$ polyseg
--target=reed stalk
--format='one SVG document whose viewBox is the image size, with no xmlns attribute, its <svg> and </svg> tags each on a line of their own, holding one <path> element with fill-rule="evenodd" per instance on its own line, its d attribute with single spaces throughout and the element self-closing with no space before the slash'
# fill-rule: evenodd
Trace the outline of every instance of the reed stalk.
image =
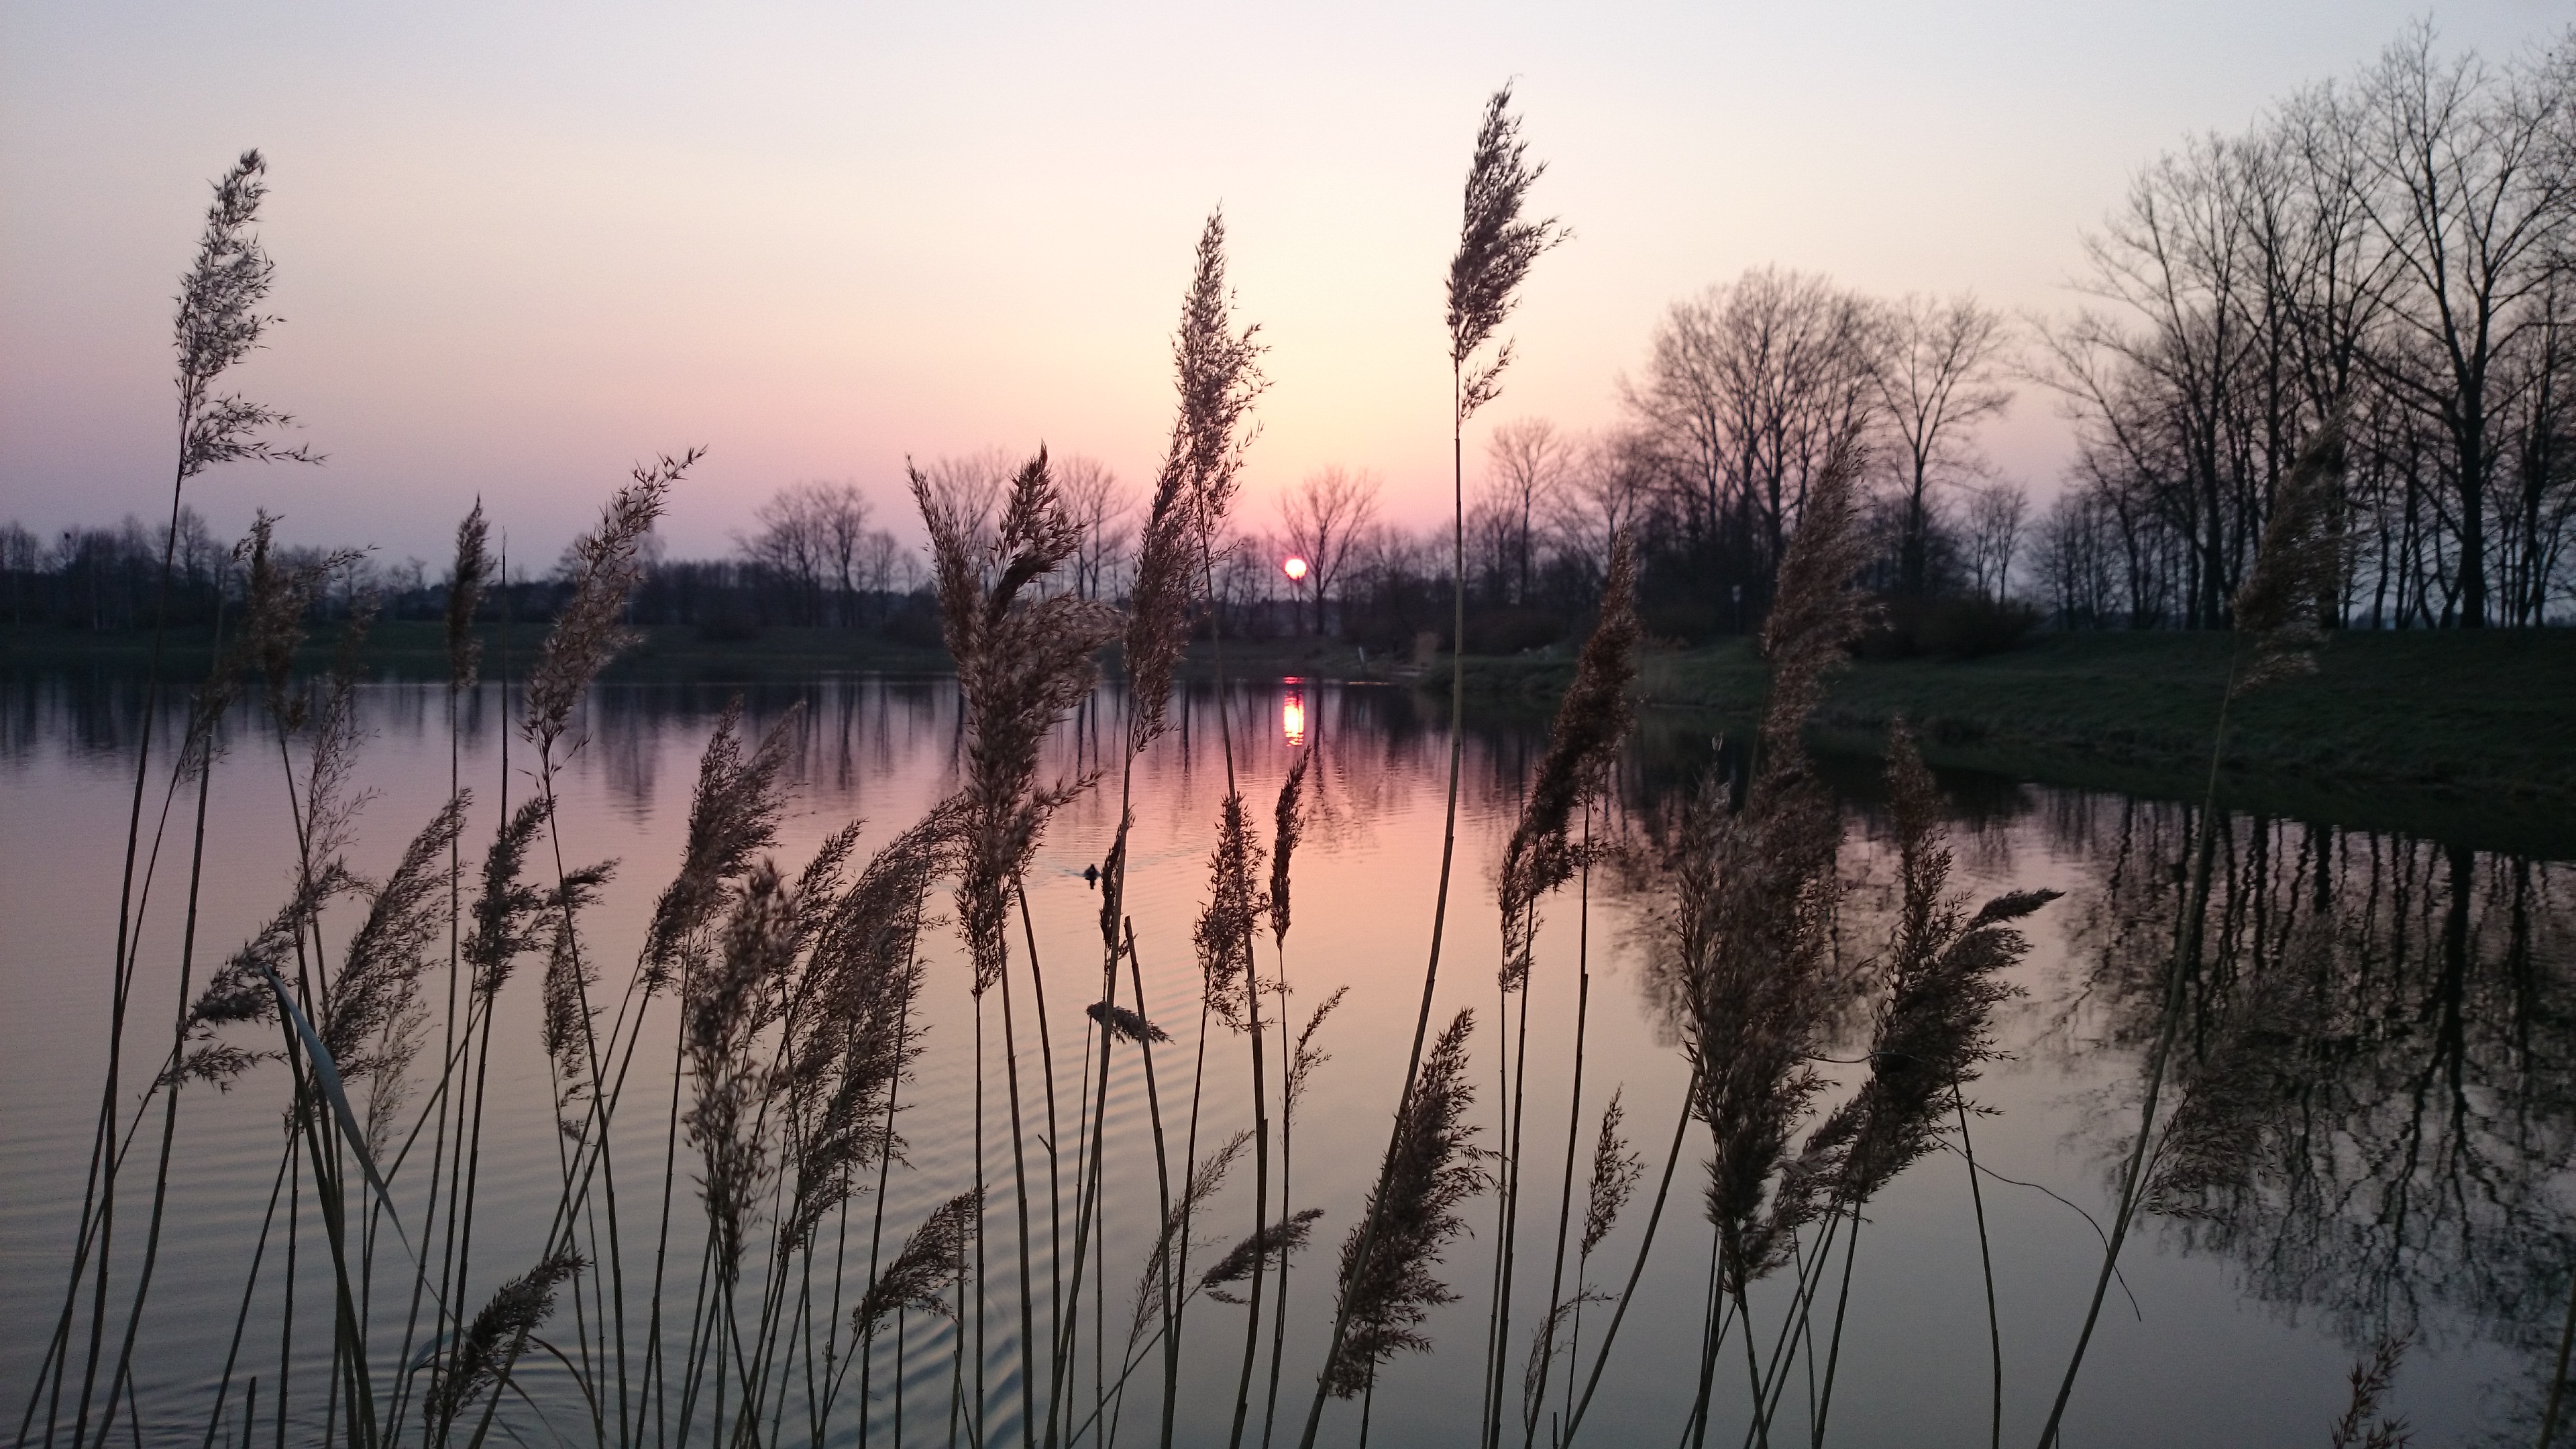
<svg viewBox="0 0 2576 1449">
<path fill-rule="evenodd" d="M 225 373 L 259 346 L 267 329 L 281 320 L 258 311 L 273 285 L 274 267 L 253 229 L 266 191 L 266 160 L 253 149 L 216 181 L 194 260 L 182 279 L 175 321 L 177 441 L 170 510 L 155 587 L 154 615 L 121 874 L 115 952 L 111 965 L 108 1058 L 69 1277 L 48 1376 L 40 1372 L 35 1391 L 47 1400 L 46 1444 L 50 1449 L 57 1429 L 70 1333 L 82 1279 L 94 1275 L 89 1338 L 72 1438 L 73 1449 L 88 1442 L 88 1420 L 106 1321 L 115 1216 L 117 1155 L 110 1151 L 120 1089 L 123 1039 L 141 927 L 136 870 L 166 641 L 169 593 L 185 485 L 211 465 L 233 461 L 322 462 L 305 447 L 282 448 L 267 435 L 295 423 L 289 414 L 214 389 Z M 20 1437 L 31 1423 L 36 1395 L 32 1393 Z"/>
<path fill-rule="evenodd" d="M 1570 235 L 1552 219 L 1532 220 L 1521 215 L 1529 193 L 1546 167 L 1528 161 L 1507 84 L 1486 103 L 1464 189 L 1461 241 L 1449 268 L 1446 316 L 1453 376 L 1453 461 L 1452 650 L 1448 767 L 1442 850 L 1422 995 L 1398 1104 L 1369 1217 L 1359 1228 L 1354 1262 L 1375 1262 L 1379 1204 L 1388 1201 L 1387 1184 L 1414 1104 L 1437 979 L 1456 842 L 1457 799 L 1463 746 L 1465 614 L 1463 431 L 1466 420 L 1500 393 L 1500 377 L 1513 356 L 1507 340 L 1485 358 L 1483 351 L 1515 306 L 1519 289 L 1537 258 Z M 1313 1449 L 1334 1365 L 1344 1357 L 1351 1300 L 1346 1287 L 1300 1440 L 1300 1449 Z"/>
<path fill-rule="evenodd" d="M 2314 650 L 2320 638 L 2315 617 L 2320 599 L 2330 597 L 2342 563 L 2332 520 L 2339 502 L 2346 456 L 2341 419 L 2329 419 L 2303 446 L 2280 487 L 2255 560 L 2234 600 L 2236 642 L 2215 720 L 2204 797 L 2193 840 L 2190 879 L 2174 953 L 2168 964 L 2157 1037 L 2146 1066 L 2138 1130 L 2123 1169 L 2110 1235 L 2078 1336 L 2039 1439 L 2038 1449 L 2054 1447 L 2120 1252 L 2139 1203 L 2163 1080 L 2180 1022 L 2186 983 L 2200 958 L 2217 834 L 2216 797 L 2230 707 L 2238 696 L 2273 680 L 2315 670 Z"/>
</svg>

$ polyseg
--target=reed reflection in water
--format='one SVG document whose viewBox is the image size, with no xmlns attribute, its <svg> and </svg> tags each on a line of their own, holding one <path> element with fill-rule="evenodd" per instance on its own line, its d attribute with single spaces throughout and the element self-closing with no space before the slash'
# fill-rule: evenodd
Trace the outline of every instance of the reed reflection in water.
<svg viewBox="0 0 2576 1449">
<path fill-rule="evenodd" d="M 2078 1444 L 2323 1441 L 2355 1355 L 2390 1333 L 2412 1337 L 2393 1403 L 2430 1442 L 2530 1441 L 2576 1254 L 2569 1168 L 2576 1138 L 2576 886 L 2566 865 L 2294 821 L 2228 819 L 2141 1238 L 2095 1349 L 2068 1430 Z M 2034 1433 L 2100 1245 L 2073 1203 L 2102 1217 L 2125 1147 L 2176 931 L 2188 811 L 2167 803 L 1946 776 L 1962 888 L 2053 887 L 2069 894 L 2040 915 L 1984 1081 L 1975 1141 L 1997 1253 L 2011 1439 Z M 1130 892 L 1151 1001 L 1188 1051 L 1196 978 L 1186 947 L 1218 799 L 1215 710 L 1230 709 L 1246 796 L 1274 791 L 1300 747 L 1313 755 L 1290 1013 L 1348 984 L 1299 1126 L 1299 1194 L 1338 1236 L 1364 1193 L 1401 1066 L 1436 857 L 1444 738 L 1436 711 L 1405 690 L 1312 683 L 1185 691 L 1174 747 L 1141 768 Z M 44 679 L 0 689 L 0 1091 L 0 1168 L 8 1173 L 0 1299 L 56 1303 L 81 1176 L 104 1004 L 100 980 L 137 693 L 120 682 Z M 1871 1203 L 1872 1244 L 1855 1282 L 1832 1423 L 1848 1443 L 1983 1441 L 1987 1370 L 1981 1287 L 1964 1165 L 1937 1153 Z M 276 1070 L 189 1100 L 165 1255 L 135 1389 L 143 1440 L 198 1445 L 280 1144 Z M 961 723 L 948 681 L 858 679 L 746 690 L 753 734 L 801 702 L 783 865 L 856 816 L 873 850 L 954 784 Z M 567 841 L 623 863 L 593 916 L 607 960 L 634 950 L 655 888 L 674 862 L 696 761 L 729 690 L 629 684 L 594 693 L 563 786 Z M 1620 1086 L 1632 1124 L 1672 1120 L 1686 1078 L 1646 970 L 1658 881 L 1649 863 L 1594 894 L 1591 1104 Z M 1678 1195 L 1584 1442 L 1670 1440 L 1688 1412 L 1709 1248 L 1686 1195 Z M 888 1221 L 917 1222 L 968 1177 L 970 1033 L 961 953 L 944 935 L 929 940 L 928 1042 L 901 1121 L 909 1150 L 888 1186 Z M 292 830 L 247 716 L 217 780 L 203 940 L 223 946 L 254 931 L 285 885 Z M 1478 726 L 1468 744 L 1456 971 L 1438 1010 L 1491 1006 L 1493 865 L 1544 737 L 1536 723 Z M 442 692 L 389 684 L 364 691 L 362 869 L 379 873 L 445 794 Z M 1437 1351 L 1396 1360 L 1377 1388 L 1374 1433 L 1389 1443 L 1467 1443 L 1458 1415 L 1486 1308 L 1474 1290 L 1496 1246 L 1482 1225 L 1444 1269 L 1463 1297 L 1424 1325 Z M 1886 820 L 1872 768 L 1836 771 L 1847 812 L 1840 953 L 1855 995 L 1828 1055 L 1857 1057 L 1870 1031 L 1862 994 L 1893 900 Z M 1112 1079 L 1104 1283 L 1114 1317 L 1150 1247 L 1153 1209 L 1140 1083 L 1123 1055 Z M 1057 819 L 1030 879 L 1031 926 L 1043 953 L 1097 936 L 1084 870 L 1106 846 L 1116 802 L 1088 794 Z M 914 1319 L 898 1376 L 892 1336 L 881 1343 L 870 1442 L 945 1442 L 953 1337 Z M 486 1152 L 495 1263 L 533 1248 L 558 1172 L 547 1112 Z M 1648 860 L 1670 787 L 1710 757 L 1704 734 L 1651 717 L 1623 769 L 1619 818 L 1602 825 Z M 495 1090 L 545 1093 L 533 983 L 503 1001 Z M 986 1438 L 1016 1440 L 1017 1318 L 997 1309 L 985 1326 Z M 1101 695 L 1052 739 L 1047 770 L 1071 776 L 1116 753 L 1114 700 Z M 1183 1442 L 1223 1435 L 1231 1367 L 1212 1351 L 1184 1363 Z M 1541 1027 L 1572 1019 L 1571 929 L 1541 936 L 1530 1007 Z M 1331 1307 L 1317 1259 L 1291 1303 L 1289 1381 L 1314 1373 Z M 297 1375 L 324 1382 L 329 1315 L 310 1267 L 299 1284 Z M 497 692 L 468 701 L 466 777 L 500 781 Z M 28 1311 L 0 1330 L 0 1383 L 31 1384 L 47 1326 Z M 156 897 L 143 947 L 146 1000 L 172 992 L 170 905 Z M 1060 1093 L 1082 1092 L 1082 1016 L 1060 1004 L 1050 1027 Z M 562 1371 L 531 1358 L 522 1375 L 534 1400 L 559 1414 L 576 1399 Z M 1250 1115 L 1244 1086 L 1212 1072 L 1204 1114 L 1226 1128 Z M 1531 1099 L 1561 1102 L 1568 1064 L 1532 1052 Z M 1748 1421 L 1746 1390 L 1721 1376 L 1711 1410 L 1719 1430 Z M 327 1410 L 319 1392 L 297 1403 L 290 1439 L 318 1438 Z M 1758 1322 L 1784 1321 L 1787 1285 L 1755 1292 Z M 1601 1249 L 1607 1263 L 1636 1251 L 1638 1212 Z M 1009 1181 L 1008 1142 L 987 1135 L 987 1181 Z M 994 1302 L 1017 1294 L 1017 1265 L 993 1254 Z M 1209 1210 L 1229 1239 L 1250 1209 L 1223 1196 Z M 1544 1315 L 1544 1283 L 1515 1298 L 1515 1323 Z M 1805 1409 L 1793 1388 L 1774 1427 L 1795 1438 Z M 275 1331 L 274 1262 L 253 1316 Z M 658 1124 L 636 1123 L 636 1161 L 653 1160 Z M 467 839 L 486 839 L 498 800 L 482 799 Z M 1861 1069 L 1822 1063 L 1843 1089 Z"/>
</svg>

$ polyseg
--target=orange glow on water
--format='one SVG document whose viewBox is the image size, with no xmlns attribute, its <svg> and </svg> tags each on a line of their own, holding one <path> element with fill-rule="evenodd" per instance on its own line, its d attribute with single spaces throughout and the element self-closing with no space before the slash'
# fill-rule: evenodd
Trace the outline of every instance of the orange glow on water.
<svg viewBox="0 0 2576 1449">
<path fill-rule="evenodd" d="M 1300 690 L 1290 689 L 1285 696 L 1282 707 L 1282 730 L 1285 743 L 1292 747 L 1301 747 L 1305 742 L 1307 730 L 1305 704 Z"/>
</svg>

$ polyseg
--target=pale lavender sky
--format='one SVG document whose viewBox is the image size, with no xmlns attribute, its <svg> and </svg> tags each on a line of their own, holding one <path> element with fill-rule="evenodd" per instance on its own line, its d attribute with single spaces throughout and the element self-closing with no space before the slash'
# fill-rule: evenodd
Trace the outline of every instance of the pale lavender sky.
<svg viewBox="0 0 2576 1449">
<path fill-rule="evenodd" d="M 201 221 L 208 181 L 249 145 L 273 163 L 265 227 L 286 324 L 238 379 L 255 398 L 298 413 L 326 468 L 220 468 L 191 484 L 191 500 L 226 534 L 267 505 L 300 541 L 376 542 L 385 558 L 441 558 L 452 522 L 480 491 L 528 557 L 550 559 L 636 458 L 709 445 L 666 530 L 678 553 L 714 553 L 772 489 L 800 478 L 857 479 L 908 536 L 902 459 L 1043 442 L 1148 478 L 1171 415 L 1167 341 L 1200 218 L 1224 203 L 1241 306 L 1273 346 L 1245 513 L 1267 523 L 1274 494 L 1323 463 L 1377 469 L 1400 516 L 1428 520 L 1446 497 L 1447 381 L 1440 294 L 1477 107 L 1498 82 L 1516 77 L 1527 138 L 1551 167 L 1537 198 L 1579 233 L 1538 267 L 1515 325 L 1522 359 L 1481 424 L 1537 414 L 1578 429 L 1615 420 L 1616 383 L 1671 300 L 1771 262 L 1881 293 L 1969 291 L 2015 312 L 2063 313 L 2083 233 L 2116 204 L 2133 170 L 2196 130 L 2238 130 L 2298 85 L 2352 72 L 2417 18 L 2493 60 L 2559 35 L 2570 19 L 2562 0 L 1680 5 L 1068 6 L 166 3 L 16 1 L 0 16 L 0 513 L 41 530 L 166 509 L 172 423 L 168 303 Z M 2051 397 L 2030 388 L 1985 442 L 2003 472 L 2052 491 L 2067 443 Z"/>
</svg>

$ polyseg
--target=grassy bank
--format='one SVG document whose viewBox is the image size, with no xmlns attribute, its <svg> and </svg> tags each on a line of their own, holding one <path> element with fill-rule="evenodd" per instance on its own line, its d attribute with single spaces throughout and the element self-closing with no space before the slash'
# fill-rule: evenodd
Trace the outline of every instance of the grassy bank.
<svg viewBox="0 0 2576 1449">
<path fill-rule="evenodd" d="M 2564 855 L 2576 841 L 2576 631 L 2338 634 L 2321 653 L 2319 671 L 2241 697 L 2231 712 L 2221 791 L 2234 804 Z M 2096 633 L 2043 635 L 2023 649 L 1981 659 L 1854 663 L 1833 677 L 1815 729 L 1820 748 L 1875 754 L 1891 718 L 1911 720 L 1935 763 L 2066 784 L 2195 799 L 2206 781 L 2210 741 L 2235 640 L 2225 635 Z M 1645 657 L 1637 688 L 1652 707 L 1705 713 L 1716 730 L 1749 725 L 1761 697 L 1765 671 L 1745 642 Z M 1571 660 L 1469 660 L 1469 689 L 1482 699 L 1545 705 L 1572 678 Z"/>
</svg>

